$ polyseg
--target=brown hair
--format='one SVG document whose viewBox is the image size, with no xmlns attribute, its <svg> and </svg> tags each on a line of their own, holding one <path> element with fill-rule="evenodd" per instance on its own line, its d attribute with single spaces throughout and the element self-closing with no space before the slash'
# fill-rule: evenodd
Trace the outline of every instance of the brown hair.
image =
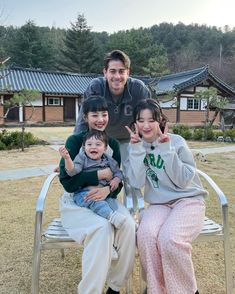
<svg viewBox="0 0 235 294">
<path fill-rule="evenodd" d="M 121 61 L 126 69 L 130 69 L 131 62 L 129 56 L 124 52 L 120 50 L 113 50 L 105 55 L 104 62 L 104 67 L 107 71 L 109 64 L 109 62 L 113 60 L 117 61 Z"/>
</svg>

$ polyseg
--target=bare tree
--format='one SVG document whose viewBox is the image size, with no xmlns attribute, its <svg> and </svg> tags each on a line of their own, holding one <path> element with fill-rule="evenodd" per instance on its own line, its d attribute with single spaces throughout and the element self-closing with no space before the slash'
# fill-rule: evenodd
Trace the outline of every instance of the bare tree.
<svg viewBox="0 0 235 294">
<path fill-rule="evenodd" d="M 200 91 L 195 94 L 194 98 L 198 99 L 202 99 L 206 100 L 206 104 L 205 119 L 204 128 L 205 126 L 205 139 L 207 139 L 208 135 L 208 128 L 212 127 L 213 124 L 218 114 L 222 111 L 224 107 L 228 102 L 227 98 L 219 96 L 216 88 L 212 87 L 208 89 Z M 209 116 L 210 110 L 212 110 L 215 112 L 211 120 Z"/>
<path fill-rule="evenodd" d="M 21 124 L 22 133 L 21 140 L 21 150 L 24 151 L 25 141 L 24 135 L 26 122 L 30 120 L 32 117 L 34 113 L 34 108 L 33 101 L 36 100 L 39 95 L 40 91 L 34 90 L 23 89 L 18 93 L 14 94 L 13 97 L 3 103 L 3 106 L 7 109 L 5 113 L 2 118 L 6 119 L 9 113 L 9 111 L 15 108 L 26 107 L 24 106 L 29 106 L 31 107 L 31 111 L 29 116 L 24 118 L 22 123 Z"/>
</svg>

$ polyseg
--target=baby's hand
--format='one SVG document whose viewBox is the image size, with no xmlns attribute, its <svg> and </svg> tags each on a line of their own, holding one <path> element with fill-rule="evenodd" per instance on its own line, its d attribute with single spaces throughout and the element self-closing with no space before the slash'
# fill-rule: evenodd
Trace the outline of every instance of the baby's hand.
<svg viewBox="0 0 235 294">
<path fill-rule="evenodd" d="M 109 183 L 110 188 L 111 192 L 115 191 L 118 187 L 120 182 L 121 182 L 120 178 L 116 177 L 114 177 Z"/>
<path fill-rule="evenodd" d="M 61 156 L 65 159 L 71 158 L 70 157 L 70 155 L 67 149 L 63 146 L 59 148 L 59 152 Z"/>
</svg>

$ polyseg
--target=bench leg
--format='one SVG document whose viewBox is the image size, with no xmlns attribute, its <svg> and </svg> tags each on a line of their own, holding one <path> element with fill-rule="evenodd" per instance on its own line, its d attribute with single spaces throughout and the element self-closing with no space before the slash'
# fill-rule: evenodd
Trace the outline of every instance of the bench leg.
<svg viewBox="0 0 235 294">
<path fill-rule="evenodd" d="M 224 243 L 224 252 L 225 268 L 226 286 L 226 293 L 229 294 L 233 294 L 234 292 L 233 286 L 234 288 L 233 281 L 232 273 L 231 256 L 229 237 L 228 234 L 224 232 L 225 236 Z"/>
<path fill-rule="evenodd" d="M 32 294 L 38 294 L 39 292 L 39 280 L 40 266 L 41 248 L 40 249 L 41 243 L 41 225 L 40 227 L 41 221 L 41 216 L 39 213 L 37 216 L 36 214 L 35 229 L 34 244 L 33 259 L 32 278 L 32 289 L 31 287 Z"/>
<path fill-rule="evenodd" d="M 133 213 L 134 204 L 133 203 L 133 198 L 131 188 L 129 184 L 128 184 L 126 180 L 124 180 L 124 192 L 123 190 L 124 196 L 123 201 L 124 206 L 128 209 L 131 214 Z"/>
<path fill-rule="evenodd" d="M 37 253 L 34 257 L 33 265 L 32 280 L 32 294 L 38 294 L 39 292 L 39 280 L 40 264 L 40 251 L 39 249 L 38 255 Z"/>
</svg>

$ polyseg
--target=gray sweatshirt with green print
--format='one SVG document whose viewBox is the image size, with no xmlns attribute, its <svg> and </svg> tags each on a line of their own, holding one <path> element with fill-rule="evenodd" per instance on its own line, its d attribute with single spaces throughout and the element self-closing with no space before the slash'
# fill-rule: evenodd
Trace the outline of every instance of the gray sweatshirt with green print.
<svg viewBox="0 0 235 294">
<path fill-rule="evenodd" d="M 160 143 L 155 142 L 150 144 L 144 141 L 134 144 L 129 144 L 129 157 L 125 163 L 126 171 L 127 171 L 126 175 L 131 185 L 136 188 L 140 188 L 144 187 L 144 197 L 145 201 L 151 204 L 163 204 L 173 201 L 177 199 L 190 197 L 203 198 L 207 195 L 207 191 L 203 187 L 196 171 L 196 167 L 192 153 L 188 147 L 186 141 L 181 136 L 173 134 L 169 134 L 170 142 Z"/>
</svg>

